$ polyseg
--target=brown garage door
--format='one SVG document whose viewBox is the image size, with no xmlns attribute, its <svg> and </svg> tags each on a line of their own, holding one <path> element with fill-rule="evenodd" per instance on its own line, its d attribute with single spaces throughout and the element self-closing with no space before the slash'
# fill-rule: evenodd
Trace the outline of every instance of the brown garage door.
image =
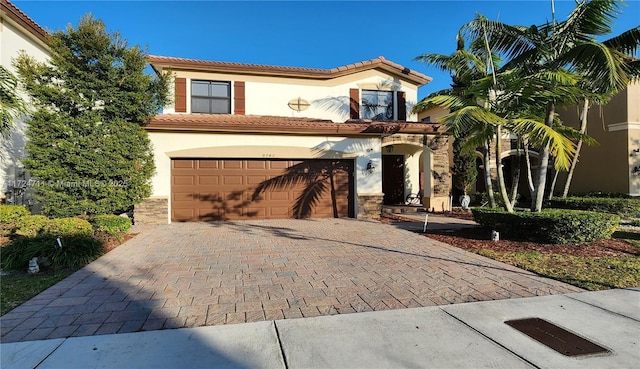
<svg viewBox="0 0 640 369">
<path fill-rule="evenodd" d="M 353 217 L 353 160 L 332 160 L 218 159 L 173 159 L 171 178 L 171 221 L 194 221 L 256 219 L 269 219 L 321 217 Z"/>
</svg>

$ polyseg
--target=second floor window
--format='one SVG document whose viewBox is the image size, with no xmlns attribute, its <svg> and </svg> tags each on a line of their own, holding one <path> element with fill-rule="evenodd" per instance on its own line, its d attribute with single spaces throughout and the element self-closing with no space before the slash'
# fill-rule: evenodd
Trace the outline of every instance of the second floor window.
<svg viewBox="0 0 640 369">
<path fill-rule="evenodd" d="M 383 120 L 393 120 L 394 118 L 393 91 L 362 90 L 362 110 L 361 115 L 362 119 Z"/>
<path fill-rule="evenodd" d="M 191 83 L 191 109 L 192 113 L 223 114 L 231 114 L 231 86 L 230 82 L 194 80 Z"/>
</svg>

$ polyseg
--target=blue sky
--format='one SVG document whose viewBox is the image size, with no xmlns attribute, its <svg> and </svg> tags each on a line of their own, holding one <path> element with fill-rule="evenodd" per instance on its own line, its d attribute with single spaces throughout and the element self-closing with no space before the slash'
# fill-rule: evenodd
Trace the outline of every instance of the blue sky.
<svg viewBox="0 0 640 369">
<path fill-rule="evenodd" d="M 89 12 L 106 23 L 108 30 L 119 31 L 131 44 L 146 46 L 149 54 L 209 60 L 319 68 L 331 68 L 381 56 L 432 77 L 433 81 L 419 90 L 419 98 L 449 86 L 450 76 L 413 59 L 417 56 L 426 53 L 451 54 L 455 49 L 455 36 L 461 25 L 473 19 L 477 12 L 489 18 L 512 24 L 526 25 L 541 24 L 551 19 L 551 0 L 469 1 L 303 1 L 102 1 L 54 1 L 13 0 L 13 3 L 44 28 L 51 31 L 63 29 L 69 24 L 76 25 L 81 17 Z M 613 36 L 640 24 L 640 0 L 628 0 L 614 27 Z M 555 0 L 556 19 L 563 20 L 574 7 L 574 0 Z"/>
</svg>

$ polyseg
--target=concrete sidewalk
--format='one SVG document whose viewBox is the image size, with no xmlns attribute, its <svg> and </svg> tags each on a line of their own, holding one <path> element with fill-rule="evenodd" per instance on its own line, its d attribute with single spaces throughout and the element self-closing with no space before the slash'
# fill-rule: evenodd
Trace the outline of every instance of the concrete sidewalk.
<svg viewBox="0 0 640 369">
<path fill-rule="evenodd" d="M 398 368 L 407 367 L 462 368 L 637 368 L 640 364 L 640 288 L 635 288 L 449 305 L 408 309 L 216 326 L 11 343 L 0 344 L 2 368 L 322 368 Z M 507 320 L 533 317 L 542 318 L 608 349 L 608 353 L 568 358 L 505 324 Z"/>
</svg>

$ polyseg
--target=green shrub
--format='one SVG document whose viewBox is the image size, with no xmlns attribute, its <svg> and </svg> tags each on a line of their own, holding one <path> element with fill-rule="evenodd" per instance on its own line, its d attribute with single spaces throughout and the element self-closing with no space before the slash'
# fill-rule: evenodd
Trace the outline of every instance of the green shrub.
<svg viewBox="0 0 640 369">
<path fill-rule="evenodd" d="M 99 216 L 91 217 L 90 222 L 96 231 L 103 232 L 112 235 L 120 236 L 125 233 L 130 229 L 131 225 L 131 219 L 115 215 L 97 215 Z"/>
<path fill-rule="evenodd" d="M 556 244 L 587 242 L 603 239 L 609 239 L 619 224 L 620 217 L 613 214 L 606 214 L 586 211 L 559 209 L 546 209 L 541 212 L 524 212 L 508 213 L 504 210 L 487 208 L 473 208 L 472 212 L 476 221 L 483 226 L 500 232 L 502 238 Z"/>
<path fill-rule="evenodd" d="M 13 233 L 15 230 L 17 220 L 24 216 L 30 215 L 30 211 L 26 207 L 17 205 L 0 205 L 0 236 L 7 236 Z"/>
<path fill-rule="evenodd" d="M 30 211 L 26 207 L 19 205 L 0 205 L 0 223 L 17 221 L 16 220 L 19 218 L 30 214 Z"/>
<path fill-rule="evenodd" d="M 87 220 L 74 217 L 68 218 L 55 218 L 48 221 L 43 230 L 44 234 L 54 237 L 90 237 L 93 233 L 93 228 Z"/>
<path fill-rule="evenodd" d="M 581 210 L 591 211 L 614 214 L 624 218 L 636 217 L 640 212 L 640 198 L 616 197 L 569 197 L 565 199 L 558 198 L 547 201 L 547 207 L 555 208 Z"/>
<path fill-rule="evenodd" d="M 99 257 L 103 252 L 103 247 L 101 243 L 94 239 L 88 236 L 63 237 L 59 239 L 63 247 L 59 247 L 56 237 L 42 235 L 35 237 L 19 237 L 13 240 L 7 245 L 0 249 L 0 265 L 6 270 L 25 269 L 28 267 L 29 260 L 35 257 L 41 258 L 44 257 L 48 258 L 54 268 L 76 268 L 84 266 Z"/>
<path fill-rule="evenodd" d="M 48 217 L 41 215 L 28 215 L 24 216 L 17 220 L 16 225 L 15 234 L 17 235 L 29 237 L 34 237 L 41 233 L 49 221 Z"/>
</svg>

